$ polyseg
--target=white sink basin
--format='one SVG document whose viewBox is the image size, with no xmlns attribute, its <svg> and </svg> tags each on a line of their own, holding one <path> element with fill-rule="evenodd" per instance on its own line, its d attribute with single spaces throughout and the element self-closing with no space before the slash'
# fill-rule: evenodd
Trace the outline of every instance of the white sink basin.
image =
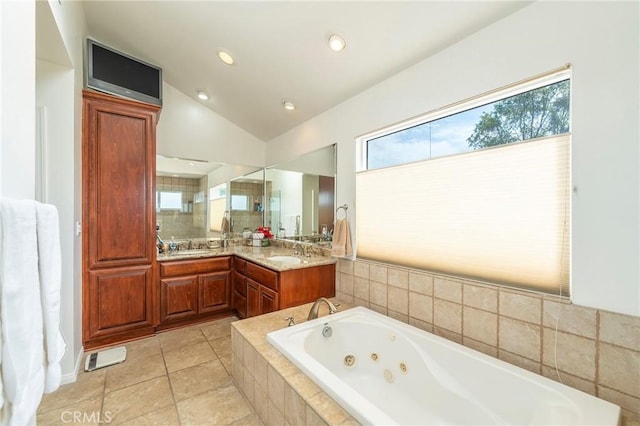
<svg viewBox="0 0 640 426">
<path fill-rule="evenodd" d="M 285 256 L 272 256 L 267 258 L 267 260 L 280 263 L 286 265 L 294 265 L 299 264 L 301 263 L 301 259 L 297 257 L 293 256 L 289 256 L 283 255 Z"/>
</svg>

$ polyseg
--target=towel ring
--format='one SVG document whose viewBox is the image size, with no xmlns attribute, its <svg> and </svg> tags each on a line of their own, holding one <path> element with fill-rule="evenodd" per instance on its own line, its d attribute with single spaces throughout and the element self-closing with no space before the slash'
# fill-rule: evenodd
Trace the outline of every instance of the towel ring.
<svg viewBox="0 0 640 426">
<path fill-rule="evenodd" d="M 344 216 L 346 219 L 347 215 L 348 205 L 346 204 L 344 204 L 336 208 L 336 219 L 338 218 L 338 214 L 341 209 L 344 210 Z"/>
</svg>

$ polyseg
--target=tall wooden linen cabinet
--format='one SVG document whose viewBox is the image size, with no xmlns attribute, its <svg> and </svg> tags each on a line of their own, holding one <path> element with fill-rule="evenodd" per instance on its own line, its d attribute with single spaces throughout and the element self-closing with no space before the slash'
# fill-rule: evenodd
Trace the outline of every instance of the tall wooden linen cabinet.
<svg viewBox="0 0 640 426">
<path fill-rule="evenodd" d="M 153 283 L 156 258 L 155 233 L 155 177 L 156 123 L 160 107 L 90 91 L 83 91 L 83 143 L 82 147 L 83 211 L 83 342 L 86 349 L 152 334 L 157 323 L 157 290 Z"/>
</svg>

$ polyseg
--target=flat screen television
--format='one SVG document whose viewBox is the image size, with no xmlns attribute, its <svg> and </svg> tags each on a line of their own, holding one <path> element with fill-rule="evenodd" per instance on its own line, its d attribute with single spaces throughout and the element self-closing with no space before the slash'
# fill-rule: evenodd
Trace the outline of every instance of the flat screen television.
<svg viewBox="0 0 640 426">
<path fill-rule="evenodd" d="M 91 39 L 87 39 L 86 87 L 96 90 L 157 105 L 162 105 L 162 68 L 145 62 L 106 46 Z"/>
</svg>

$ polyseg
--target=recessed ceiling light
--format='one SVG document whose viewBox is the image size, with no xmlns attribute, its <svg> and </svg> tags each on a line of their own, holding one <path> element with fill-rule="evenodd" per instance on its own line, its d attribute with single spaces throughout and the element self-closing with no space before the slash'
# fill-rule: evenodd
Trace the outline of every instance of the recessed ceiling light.
<svg viewBox="0 0 640 426">
<path fill-rule="evenodd" d="M 282 101 L 282 104 L 284 108 L 291 111 L 291 110 L 295 110 L 295 104 L 290 100 L 286 99 Z"/>
<path fill-rule="evenodd" d="M 329 41 L 329 45 L 332 50 L 337 52 L 342 50 L 346 47 L 346 43 L 345 41 L 340 35 L 336 34 L 332 34 L 329 38 L 328 43 Z"/>
<path fill-rule="evenodd" d="M 230 65 L 234 64 L 234 59 L 231 55 L 231 54 L 226 51 L 222 50 L 221 50 L 217 52 L 219 59 L 223 62 L 228 65 Z"/>
<path fill-rule="evenodd" d="M 208 100 L 209 98 L 209 96 L 204 92 L 199 90 L 196 92 L 199 99 L 204 100 Z"/>
</svg>

